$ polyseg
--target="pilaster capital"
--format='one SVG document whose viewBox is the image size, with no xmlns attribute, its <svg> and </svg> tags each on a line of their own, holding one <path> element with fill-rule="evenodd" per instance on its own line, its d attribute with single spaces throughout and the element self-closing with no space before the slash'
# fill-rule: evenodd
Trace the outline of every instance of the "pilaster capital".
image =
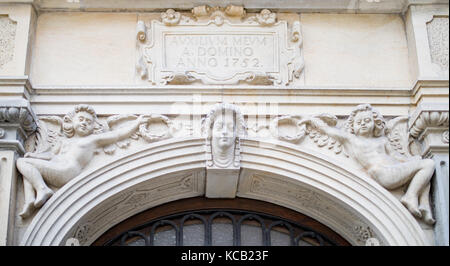
<svg viewBox="0 0 450 266">
<path fill-rule="evenodd" d="M 21 153 L 25 153 L 24 145 L 25 139 L 36 130 L 38 120 L 31 107 L 28 101 L 24 99 L 17 100 L 4 100 L 0 101 L 0 149 L 13 149 Z"/>
<path fill-rule="evenodd" d="M 421 143 L 422 147 L 422 155 L 426 155 L 430 153 L 441 152 L 448 153 L 449 135 L 449 104 L 438 104 L 428 105 L 424 104 L 419 106 L 411 117 L 409 123 L 409 131 L 410 135 Z"/>
</svg>

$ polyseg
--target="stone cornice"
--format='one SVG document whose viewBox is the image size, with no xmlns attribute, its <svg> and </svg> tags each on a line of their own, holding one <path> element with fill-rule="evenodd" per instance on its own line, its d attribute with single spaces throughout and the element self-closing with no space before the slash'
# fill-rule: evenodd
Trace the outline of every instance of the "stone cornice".
<svg viewBox="0 0 450 266">
<path fill-rule="evenodd" d="M 271 1 L 249 0 L 243 0 L 241 1 L 230 1 L 230 4 L 237 4 L 244 5 L 247 10 L 260 10 L 264 8 L 275 9 L 279 11 L 306 12 L 327 12 L 350 13 L 402 13 L 406 11 L 410 5 L 448 4 L 449 0 L 407 0 L 403 1 L 395 0 L 358 0 L 354 1 L 344 0 L 307 0 L 299 1 L 285 0 Z M 46 11 L 65 11 L 69 10 L 78 11 L 135 11 L 153 11 L 170 8 L 174 8 L 180 10 L 188 10 L 200 4 L 198 1 L 188 0 L 170 0 L 172 1 L 156 0 L 151 1 L 145 0 L 135 0 L 131 5 L 129 0 L 118 0 L 114 1 L 104 0 L 8 0 L 2 0 L 0 3 L 33 4 L 37 10 Z M 220 6 L 224 5 L 222 0 L 210 0 L 207 5 L 214 6 Z"/>
<path fill-rule="evenodd" d="M 412 95 L 414 96 L 423 88 L 433 87 L 438 88 L 448 88 L 449 86 L 449 79 L 447 78 L 421 78 L 417 80 L 416 80 L 412 88 Z"/>
<path fill-rule="evenodd" d="M 33 94 L 32 90 L 32 86 L 28 76 L 0 76 L 0 97 L 3 96 L 17 96 L 21 98 L 29 99 L 31 94 Z"/>
</svg>

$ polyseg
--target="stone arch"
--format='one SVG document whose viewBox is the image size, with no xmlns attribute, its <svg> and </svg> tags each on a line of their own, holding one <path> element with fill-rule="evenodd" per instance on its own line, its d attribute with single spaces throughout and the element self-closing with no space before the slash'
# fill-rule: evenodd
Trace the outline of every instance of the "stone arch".
<svg viewBox="0 0 450 266">
<path fill-rule="evenodd" d="M 237 196 L 271 202 L 303 213 L 331 228 L 354 245 L 364 245 L 367 238 L 375 238 L 383 245 L 428 245 L 425 235 L 417 222 L 395 197 L 362 172 L 341 167 L 338 162 L 322 154 L 285 142 L 272 142 L 248 138 L 242 140 L 241 169 L 238 186 Z M 82 245 L 89 245 L 110 228 L 116 224 L 136 214 L 152 207 L 176 200 L 205 195 L 205 162 L 204 139 L 191 137 L 180 139 L 170 139 L 150 144 L 143 149 L 76 177 L 54 194 L 33 219 L 22 238 L 21 245 L 64 245 L 68 238 L 76 237 Z"/>
</svg>

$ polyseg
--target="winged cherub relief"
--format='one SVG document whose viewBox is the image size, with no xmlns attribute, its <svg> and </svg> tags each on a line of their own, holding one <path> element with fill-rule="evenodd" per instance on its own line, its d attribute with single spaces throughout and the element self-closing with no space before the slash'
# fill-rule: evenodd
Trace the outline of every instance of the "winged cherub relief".
<svg viewBox="0 0 450 266">
<path fill-rule="evenodd" d="M 64 118 L 61 122 L 63 135 L 58 145 L 50 146 L 37 152 L 30 152 L 25 154 L 24 158 L 19 158 L 16 163 L 18 169 L 24 178 L 24 186 L 25 202 L 23 210 L 19 215 L 23 218 L 29 217 L 35 208 L 39 208 L 55 193 L 47 186 L 61 187 L 82 172 L 86 165 L 90 162 L 97 150 L 126 139 L 136 132 L 141 124 L 148 122 L 149 116 L 141 116 L 122 127 L 109 131 L 105 131 L 99 121 L 93 108 L 88 105 L 77 105 L 73 110 L 66 114 Z M 57 134 L 50 134 L 46 138 L 58 138 Z M 41 139 L 41 142 L 48 141 Z M 53 119 L 58 119 L 58 117 L 53 117 Z"/>
<path fill-rule="evenodd" d="M 386 122 L 380 113 L 368 104 L 357 105 L 350 115 L 345 124 L 346 130 L 339 129 L 326 123 L 319 118 L 310 117 L 305 122 L 322 133 L 339 141 L 344 147 L 349 156 L 356 160 L 369 174 L 373 178 L 384 187 L 389 190 L 396 189 L 401 187 L 407 184 L 407 190 L 400 200 L 405 207 L 416 217 L 421 218 L 428 224 L 433 224 L 435 221 L 432 215 L 431 207 L 429 201 L 430 181 L 435 169 L 434 161 L 430 159 L 423 159 L 419 156 L 408 156 L 402 155 L 399 151 L 398 145 L 393 145 L 393 141 L 386 136 L 386 134 L 390 135 L 394 129 L 387 127 Z"/>
</svg>

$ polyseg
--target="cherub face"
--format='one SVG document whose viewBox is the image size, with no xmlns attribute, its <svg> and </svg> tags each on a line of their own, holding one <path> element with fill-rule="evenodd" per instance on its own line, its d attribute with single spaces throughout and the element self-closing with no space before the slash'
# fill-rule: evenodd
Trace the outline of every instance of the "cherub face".
<svg viewBox="0 0 450 266">
<path fill-rule="evenodd" d="M 219 116 L 215 119 L 212 130 L 212 140 L 215 145 L 216 146 L 222 149 L 230 148 L 233 144 L 235 139 L 234 121 L 234 117 L 232 113 L 226 113 Z"/>
<path fill-rule="evenodd" d="M 372 137 L 375 126 L 373 115 L 371 111 L 364 111 L 362 112 L 358 112 L 355 117 L 354 120 L 353 126 L 355 135 L 360 136 Z"/>
<path fill-rule="evenodd" d="M 92 134 L 94 129 L 94 118 L 90 113 L 83 111 L 77 113 L 76 114 L 72 120 L 75 133 L 75 135 L 82 136 L 86 136 Z"/>
</svg>

